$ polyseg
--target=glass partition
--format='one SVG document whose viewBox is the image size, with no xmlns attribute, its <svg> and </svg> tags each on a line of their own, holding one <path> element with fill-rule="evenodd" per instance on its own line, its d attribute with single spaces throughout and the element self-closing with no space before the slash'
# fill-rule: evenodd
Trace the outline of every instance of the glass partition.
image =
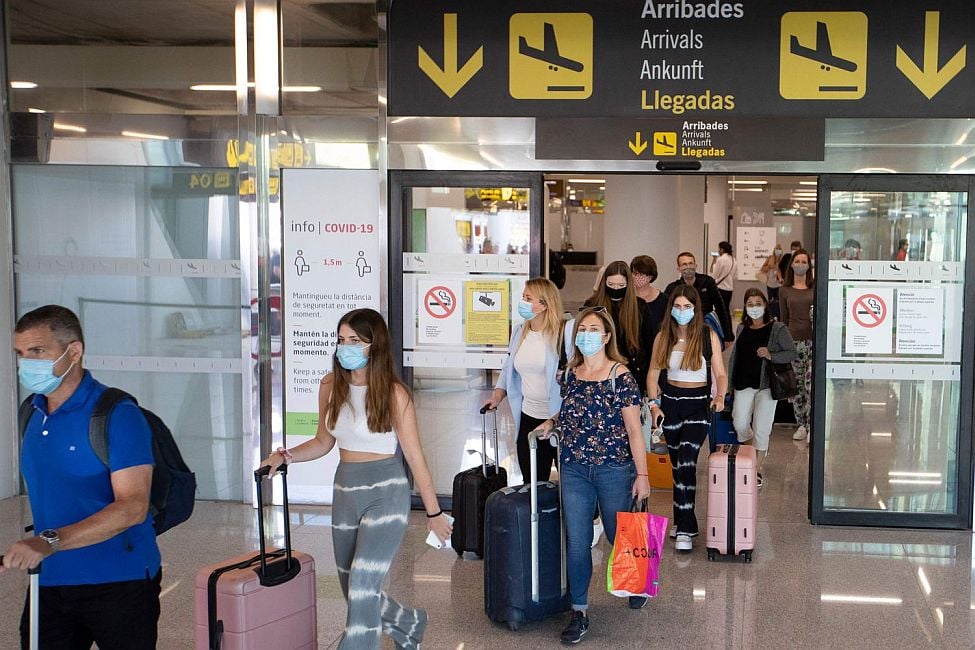
<svg viewBox="0 0 975 650">
<path fill-rule="evenodd" d="M 824 373 L 816 380 L 824 403 L 821 413 L 822 508 L 825 513 L 903 515 L 901 525 L 925 525 L 923 515 L 943 516 L 942 521 L 968 519 L 961 511 L 970 479 L 967 473 L 970 430 L 965 412 L 963 337 L 966 319 L 965 298 L 968 227 L 968 191 L 887 191 L 881 178 L 873 180 L 877 191 L 833 189 L 827 196 L 829 258 L 825 296 L 821 280 L 819 298 L 825 297 L 828 317 L 815 319 L 826 330 L 817 337 L 818 355 L 825 354 Z"/>
</svg>

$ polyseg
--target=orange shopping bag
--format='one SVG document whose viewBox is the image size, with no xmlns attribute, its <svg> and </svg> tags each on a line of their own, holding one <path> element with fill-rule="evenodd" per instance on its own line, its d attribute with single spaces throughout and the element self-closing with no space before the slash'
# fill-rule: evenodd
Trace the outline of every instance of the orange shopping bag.
<svg viewBox="0 0 975 650">
<path fill-rule="evenodd" d="M 612 555 L 607 568 L 607 590 L 615 596 L 656 596 L 658 592 L 659 566 L 669 521 L 666 517 L 646 512 L 646 499 L 638 509 L 635 499 L 631 512 L 617 512 L 617 530 Z"/>
</svg>

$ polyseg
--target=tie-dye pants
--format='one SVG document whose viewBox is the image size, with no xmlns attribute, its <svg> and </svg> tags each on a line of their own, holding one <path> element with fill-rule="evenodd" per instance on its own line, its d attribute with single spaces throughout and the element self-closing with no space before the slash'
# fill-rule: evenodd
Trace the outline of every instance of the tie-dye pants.
<svg viewBox="0 0 975 650">
<path fill-rule="evenodd" d="M 678 533 L 698 535 L 698 524 L 695 513 L 696 484 L 697 480 L 696 467 L 701 447 L 708 434 L 709 418 L 710 387 L 684 388 L 666 384 L 662 390 L 661 408 L 664 414 L 664 433 L 673 470 L 674 523 Z"/>
</svg>

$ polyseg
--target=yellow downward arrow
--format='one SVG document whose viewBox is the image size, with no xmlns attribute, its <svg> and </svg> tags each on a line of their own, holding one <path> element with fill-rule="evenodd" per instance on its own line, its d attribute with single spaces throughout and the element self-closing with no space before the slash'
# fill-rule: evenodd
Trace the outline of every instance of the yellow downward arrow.
<svg viewBox="0 0 975 650">
<path fill-rule="evenodd" d="M 939 49 L 940 12 L 936 11 L 925 12 L 925 35 L 923 57 L 923 69 L 918 67 L 914 61 L 908 56 L 899 45 L 896 49 L 896 66 L 930 101 L 939 91 L 965 67 L 967 46 L 963 46 L 939 71 L 938 65 Z"/>
<path fill-rule="evenodd" d="M 458 69 L 458 43 L 457 14 L 444 13 L 444 63 L 442 68 L 438 66 L 422 47 L 418 47 L 418 64 L 421 70 L 446 94 L 448 98 L 452 98 L 483 66 L 483 46 L 478 49 L 465 64 L 462 68 Z"/>
<path fill-rule="evenodd" d="M 635 141 L 628 141 L 628 145 L 635 155 L 639 156 L 646 150 L 648 146 L 648 142 L 641 140 L 641 134 L 638 130 L 635 134 Z"/>
</svg>

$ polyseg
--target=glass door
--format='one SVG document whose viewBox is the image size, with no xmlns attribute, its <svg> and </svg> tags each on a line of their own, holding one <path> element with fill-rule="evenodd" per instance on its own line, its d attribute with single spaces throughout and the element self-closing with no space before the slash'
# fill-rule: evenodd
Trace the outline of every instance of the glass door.
<svg viewBox="0 0 975 650">
<path fill-rule="evenodd" d="M 973 281 L 973 268 L 966 255 L 973 242 L 968 223 L 971 177 L 899 176 L 828 176 L 820 179 L 819 255 L 816 302 L 814 425 L 811 452 L 811 516 L 813 523 L 952 528 L 971 528 L 972 368 L 973 307 L 965 293 Z"/>
<path fill-rule="evenodd" d="M 543 187 L 541 174 L 505 174 L 422 172 L 392 172 L 390 182 L 391 243 L 389 321 L 393 326 L 394 354 L 399 354 L 402 371 L 416 402 L 420 437 L 438 494 L 448 504 L 454 474 L 481 463 L 481 404 L 489 398 L 507 353 L 511 330 L 519 320 L 515 306 L 529 277 L 540 275 Z M 505 402 L 496 414 L 499 437 L 497 452 L 512 485 L 519 483 L 512 421 Z M 488 458 L 494 459 L 495 448 L 492 434 L 487 449 Z"/>
</svg>

